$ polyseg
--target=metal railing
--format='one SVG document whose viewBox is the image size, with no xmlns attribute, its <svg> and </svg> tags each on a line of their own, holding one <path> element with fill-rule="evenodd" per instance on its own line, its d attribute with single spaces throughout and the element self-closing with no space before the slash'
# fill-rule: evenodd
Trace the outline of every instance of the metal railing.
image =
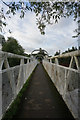
<svg viewBox="0 0 80 120">
<path fill-rule="evenodd" d="M 59 65 L 59 59 L 62 58 L 69 58 L 70 57 L 69 69 L 70 68 L 74 68 L 72 67 L 75 62 L 76 68 L 76 69 L 80 71 L 80 50 L 76 50 L 78 51 L 69 52 L 69 53 L 62 54 L 48 58 L 48 59 L 51 63 L 53 58 L 55 60 L 55 64 Z"/>
<path fill-rule="evenodd" d="M 37 64 L 37 60 L 36 62 L 35 58 L 27 57 L 14 54 L 6 52 L 0 51 L 0 120 L 4 114 L 9 107 L 10 105 L 14 100 L 21 89 L 26 81 L 27 81 L 28 77 L 29 77 L 36 66 Z M 15 58 L 20 59 L 20 64 L 16 66 L 12 67 L 10 67 L 9 63 L 8 58 L 17 59 Z M 24 65 L 24 60 L 27 60 L 27 63 L 25 64 Z M 2 69 L 4 64 L 5 68 L 6 69 Z"/>
<path fill-rule="evenodd" d="M 43 60 L 43 65 L 45 69 L 50 77 L 55 86 L 65 102 L 72 114 L 76 120 L 78 120 L 80 117 L 79 118 L 80 112 L 79 106 L 80 96 L 79 94 L 80 90 L 80 50 L 78 50 L 76 51 L 64 54 L 51 57 L 49 57 Z M 60 65 L 59 62 L 60 59 L 66 58 L 65 60 L 67 61 L 68 56 L 70 58 L 69 62 L 69 66 L 67 67 Z M 74 66 L 74 62 L 76 66 L 76 70 L 73 66 Z M 54 58 L 54 64 L 52 61 Z"/>
<path fill-rule="evenodd" d="M 34 58 L 27 57 L 15 54 L 6 52 L 0 51 L 0 70 L 2 70 L 2 67 L 4 63 L 5 69 L 6 69 L 10 67 L 9 65 L 8 58 L 16 58 L 20 59 L 20 64 L 24 64 L 24 59 L 27 60 L 27 64 L 28 63 L 34 59 Z"/>
</svg>

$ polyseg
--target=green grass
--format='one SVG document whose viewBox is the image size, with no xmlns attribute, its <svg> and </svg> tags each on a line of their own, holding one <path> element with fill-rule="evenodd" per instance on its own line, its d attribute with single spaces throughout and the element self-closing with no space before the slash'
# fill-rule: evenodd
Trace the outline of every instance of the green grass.
<svg viewBox="0 0 80 120">
<path fill-rule="evenodd" d="M 11 120 L 13 117 L 17 112 L 19 108 L 20 102 L 21 104 L 21 99 L 29 84 L 29 82 L 31 78 L 31 77 L 34 72 L 36 68 L 35 68 L 32 73 L 29 77 L 26 82 L 23 86 L 23 88 L 22 88 L 17 96 L 10 106 L 9 108 L 4 115 L 2 119 L 3 120 Z M 36 67 L 37 67 L 37 66 L 36 65 Z"/>
</svg>

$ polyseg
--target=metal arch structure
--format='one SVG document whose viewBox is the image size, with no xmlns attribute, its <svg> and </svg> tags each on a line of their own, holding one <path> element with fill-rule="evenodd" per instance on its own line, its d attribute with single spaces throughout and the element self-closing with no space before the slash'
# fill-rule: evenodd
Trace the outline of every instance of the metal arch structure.
<svg viewBox="0 0 80 120">
<path fill-rule="evenodd" d="M 35 55 L 34 58 L 40 61 L 43 61 L 41 60 L 45 59 L 46 55 L 48 57 L 49 56 L 47 51 L 40 48 L 38 49 L 36 49 L 31 52 L 31 56 Z M 38 52 L 36 54 L 32 54 L 36 51 Z"/>
<path fill-rule="evenodd" d="M 47 51 L 40 48 L 41 49 L 36 49 L 31 52 L 31 55 L 36 51 L 42 52 L 46 53 L 47 56 L 49 56 Z"/>
<path fill-rule="evenodd" d="M 43 59 L 45 57 L 43 55 L 39 54 L 35 56 L 35 58 L 39 58 Z"/>
</svg>

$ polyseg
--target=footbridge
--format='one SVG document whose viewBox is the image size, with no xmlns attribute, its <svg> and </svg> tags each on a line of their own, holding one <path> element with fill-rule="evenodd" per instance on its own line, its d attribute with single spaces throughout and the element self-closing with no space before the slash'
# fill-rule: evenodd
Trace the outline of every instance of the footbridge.
<svg viewBox="0 0 80 120">
<path fill-rule="evenodd" d="M 11 106 L 17 98 L 18 95 L 23 88 L 24 84 L 28 81 L 29 81 L 29 85 L 27 86 L 25 91 L 21 99 L 18 111 L 12 116 L 13 119 L 18 118 L 65 118 L 66 120 L 69 118 L 79 120 L 80 118 L 80 94 L 79 96 L 80 88 L 80 49 L 76 51 L 52 57 L 49 57 L 48 55 L 43 58 L 41 63 L 37 60 L 35 56 L 27 57 L 14 54 L 6 52 L 0 51 L 0 119 L 4 119 L 4 115 L 5 116 L 7 111 L 11 108 Z M 13 60 L 19 61 L 19 64 L 15 66 L 10 66 L 10 59 Z M 64 61 L 68 61 L 68 65 L 64 65 L 66 64 L 61 62 L 64 58 Z M 15 111 L 16 107 L 14 107 L 13 111 Z M 8 119 L 6 116 L 6 120 Z"/>
</svg>

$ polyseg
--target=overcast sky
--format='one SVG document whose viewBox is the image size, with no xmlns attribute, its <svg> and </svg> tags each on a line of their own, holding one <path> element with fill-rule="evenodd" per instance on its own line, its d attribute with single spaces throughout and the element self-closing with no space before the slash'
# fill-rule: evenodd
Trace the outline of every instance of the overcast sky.
<svg viewBox="0 0 80 120">
<path fill-rule="evenodd" d="M 50 55 L 53 55 L 56 51 L 61 50 L 61 52 L 66 50 L 67 49 L 72 47 L 73 46 L 78 46 L 77 43 L 77 38 L 72 38 L 73 34 L 74 35 L 76 34 L 73 32 L 77 26 L 76 22 L 74 22 L 72 17 L 68 18 L 64 18 L 60 20 L 58 24 L 48 25 L 46 28 L 46 33 L 45 35 L 41 35 L 41 34 L 38 28 L 37 27 L 36 22 L 36 18 L 34 13 L 32 12 L 27 11 L 26 15 L 25 15 L 24 19 L 21 20 L 19 17 L 19 13 L 18 13 L 10 19 L 8 17 L 7 21 L 7 25 L 8 24 L 6 28 L 5 29 L 6 34 L 5 32 L 4 36 L 7 38 L 8 36 L 12 36 L 17 39 L 20 44 L 24 48 L 27 53 L 31 53 L 31 51 L 33 51 L 35 49 L 41 48 L 47 50 Z M 10 35 L 7 31 L 9 30 L 7 29 L 11 29 L 12 33 Z"/>
</svg>

